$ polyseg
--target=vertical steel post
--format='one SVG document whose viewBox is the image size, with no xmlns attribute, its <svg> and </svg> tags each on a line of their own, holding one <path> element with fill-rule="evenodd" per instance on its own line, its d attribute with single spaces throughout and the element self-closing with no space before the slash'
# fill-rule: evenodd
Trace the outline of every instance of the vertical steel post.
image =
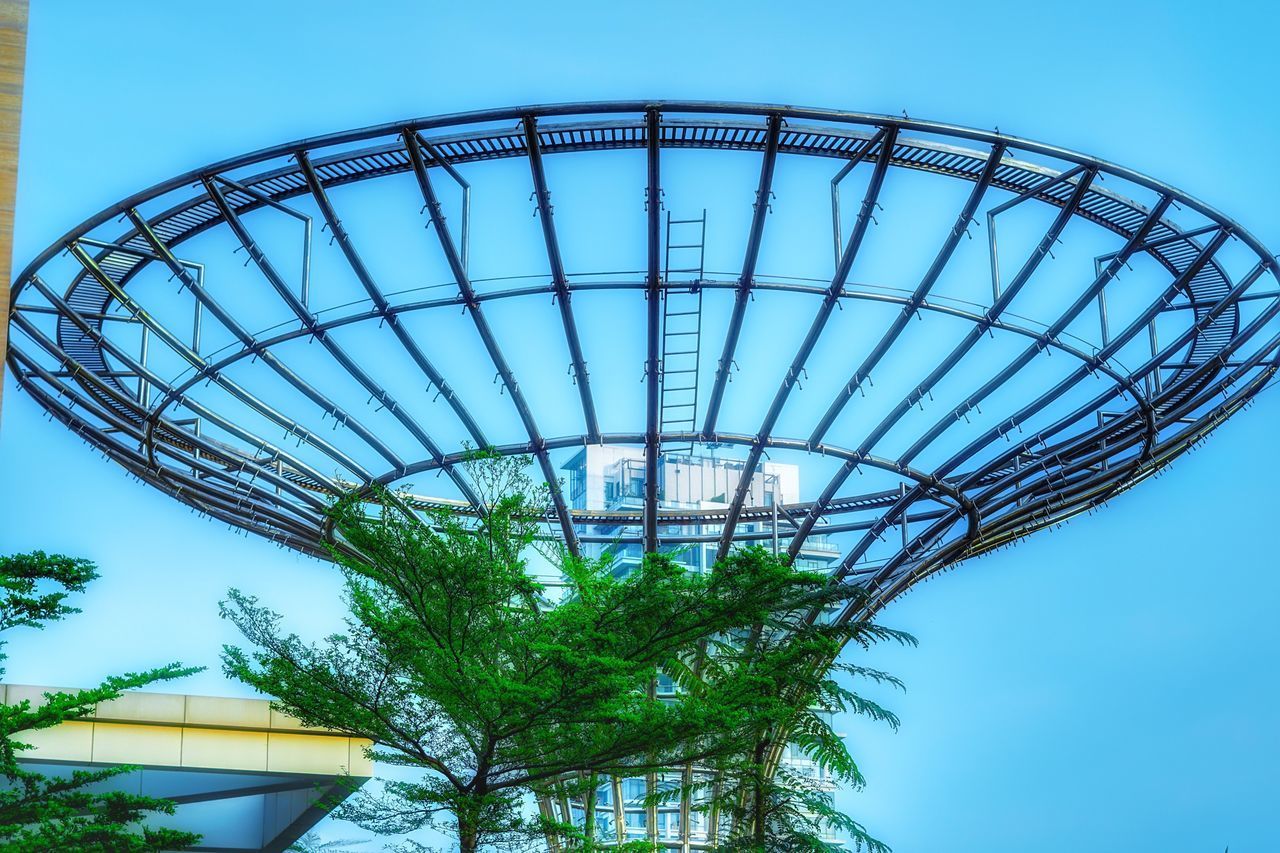
<svg viewBox="0 0 1280 853">
<path fill-rule="evenodd" d="M 301 275 L 300 294 L 302 305 L 309 309 L 311 255 L 312 233 L 312 225 L 310 217 L 303 218 L 304 232 Z"/>
<path fill-rule="evenodd" d="M 1110 343 L 1110 335 L 1106 301 L 1105 294 L 1105 287 L 1099 291 L 1097 299 L 1101 332 L 1101 340 L 1104 347 Z"/>
<path fill-rule="evenodd" d="M 839 184 L 858 161 L 854 160 L 846 164 L 832 180 L 830 186 L 832 214 L 834 265 L 838 267 L 840 262 L 842 251 L 842 233 L 840 209 L 840 197 Z"/>
<path fill-rule="evenodd" d="M 1159 353 L 1158 334 L 1156 326 L 1156 319 L 1154 316 L 1148 326 L 1151 355 L 1155 358 Z M 1160 369 L 1157 365 L 1148 375 L 1148 385 L 1153 383 L 1155 391 L 1158 395 L 1162 390 L 1162 379 L 1160 373 Z M 1148 390 L 1148 397 L 1152 396 Z"/>
<path fill-rule="evenodd" d="M 908 523 L 907 518 L 906 508 L 904 507 L 900 521 L 900 525 L 902 547 L 904 551 L 907 549 L 909 541 Z M 900 482 L 899 489 L 899 500 L 901 501 L 907 495 L 907 487 L 905 482 Z"/>
<path fill-rule="evenodd" d="M 773 554 L 776 558 L 779 554 L 778 519 L 778 496 L 775 482 L 775 488 L 772 500 L 772 544 Z"/>
<path fill-rule="evenodd" d="M 420 133 L 414 133 L 415 137 L 423 148 L 432 156 L 434 163 L 444 169 L 462 189 L 461 203 L 461 213 L 460 252 L 463 271 L 469 273 L 470 213 L 471 185 L 463 176 L 429 141 L 422 137 Z"/>
<path fill-rule="evenodd" d="M 657 520 L 660 441 L 659 430 L 661 377 L 659 362 L 661 285 L 659 259 L 661 193 L 660 182 L 660 116 L 656 109 L 646 111 L 647 155 L 647 277 L 646 281 L 647 319 L 645 468 L 645 496 L 643 512 L 643 548 L 646 553 L 656 552 L 658 547 Z"/>
<path fill-rule="evenodd" d="M 993 300 L 993 304 L 999 301 L 1001 293 L 995 221 L 995 216 L 989 212 L 987 216 L 990 263 L 990 271 Z"/>
<path fill-rule="evenodd" d="M 138 380 L 138 402 L 143 409 L 149 408 L 150 398 L 150 386 L 143 373 L 139 373 Z M 150 330 L 148 326 L 143 325 L 141 331 L 140 357 L 139 362 L 144 369 L 148 362 Z"/>
<path fill-rule="evenodd" d="M 463 270 L 469 274 L 470 215 L 470 207 L 471 189 L 469 184 L 464 184 L 462 190 L 462 203 L 461 244 L 461 259 Z"/>
<path fill-rule="evenodd" d="M 194 302 L 192 335 L 192 342 L 191 349 L 198 357 L 200 353 L 202 334 L 202 303 L 196 298 Z"/>
</svg>

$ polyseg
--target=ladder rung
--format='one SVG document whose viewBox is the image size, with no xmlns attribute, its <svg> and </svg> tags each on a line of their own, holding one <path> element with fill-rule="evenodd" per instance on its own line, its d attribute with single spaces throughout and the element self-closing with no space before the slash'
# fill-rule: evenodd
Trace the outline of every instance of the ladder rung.
<svg viewBox="0 0 1280 853">
<path fill-rule="evenodd" d="M 667 286 L 664 290 L 663 361 L 660 409 L 662 431 L 691 431 L 696 429 L 702 302 L 699 284 L 705 276 L 704 265 L 706 246 L 706 213 L 699 219 L 667 219 L 668 224 L 663 283 Z M 671 255 L 672 251 L 699 251 L 698 267 L 670 267 Z M 684 239 L 698 242 L 672 243 L 673 226 L 700 225 L 700 231 L 687 233 Z M 684 310 L 671 310 L 673 294 L 697 297 L 684 303 Z M 668 349 L 670 338 L 693 337 L 685 345 L 687 349 Z M 692 453 L 693 442 L 681 442 L 677 445 Z M 677 322 L 672 318 L 698 316 L 687 323 Z M 682 278 L 680 282 L 672 282 L 673 275 Z M 671 381 L 689 383 L 685 385 L 667 383 Z M 679 330 L 679 326 L 694 327 L 687 330 Z M 684 263 L 693 263 L 691 254 Z M 691 367 L 675 368 L 682 363 Z M 676 301 L 675 308 L 683 307 Z M 687 398 L 689 402 L 678 402 Z"/>
</svg>

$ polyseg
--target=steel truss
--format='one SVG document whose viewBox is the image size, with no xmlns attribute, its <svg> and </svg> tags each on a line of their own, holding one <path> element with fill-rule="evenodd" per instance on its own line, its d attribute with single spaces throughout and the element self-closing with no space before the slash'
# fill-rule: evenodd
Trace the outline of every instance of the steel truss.
<svg viewBox="0 0 1280 853">
<path fill-rule="evenodd" d="M 570 548 L 604 539 L 585 528 L 611 524 L 650 551 L 667 544 L 763 541 L 773 508 L 750 505 L 751 477 L 743 475 L 725 509 L 667 510 L 659 504 L 658 459 L 664 442 L 741 446 L 750 473 L 771 450 L 827 455 L 841 464 L 814 499 L 782 506 L 789 552 L 798 555 L 814 532 L 858 534 L 836 574 L 875 590 L 874 609 L 934 572 L 1090 509 L 1161 469 L 1250 401 L 1276 373 L 1280 300 L 1274 256 L 1238 224 L 1203 203 L 1137 172 L 1076 153 L 1007 135 L 905 118 L 784 106 L 698 102 L 611 102 L 522 107 L 427 118 L 288 143 L 192 171 L 123 200 L 77 226 L 34 260 L 14 281 L 10 362 L 14 377 L 47 411 L 132 474 L 213 517 L 309 553 L 323 553 L 325 502 L 341 491 L 434 471 L 453 479 L 468 511 L 478 511 L 478 498 L 460 467 L 467 448 L 443 446 L 332 332 L 361 323 L 384 324 L 434 395 L 443 397 L 475 447 L 497 431 L 467 405 L 475 390 L 449 382 L 450 365 L 433 362 L 403 320 L 414 313 L 448 308 L 466 313 L 520 421 L 524 438 L 495 449 L 534 457 L 552 489 L 554 525 Z M 710 272 L 697 286 L 732 295 L 732 308 L 699 430 L 664 433 L 660 418 L 660 364 L 662 154 L 673 149 L 739 150 L 761 157 L 741 268 L 724 276 Z M 644 153 L 648 176 L 636 197 L 646 205 L 647 269 L 584 281 L 562 253 L 544 160 L 576 152 L 626 149 Z M 459 242 L 446 218 L 435 179 L 442 173 L 470 192 L 462 172 L 472 163 L 505 158 L 526 159 L 551 281 L 482 292 L 468 274 L 466 215 Z M 395 303 L 377 281 L 330 195 L 333 188 L 393 174 L 411 175 L 453 280 L 451 295 Z M 857 284 L 853 275 L 882 191 L 897 170 L 916 170 L 972 183 L 967 197 L 914 290 L 897 292 Z M 812 282 L 757 273 L 778 163 L 788 157 L 826 158 L 840 164 L 832 184 L 837 263 L 830 281 Z M 645 296 L 645 421 L 626 433 L 602 433 L 596 409 L 601 377 L 590 375 L 572 298 L 599 290 L 632 290 Z M 579 433 L 546 436 L 486 313 L 487 304 L 541 294 L 554 297 L 581 411 Z M 813 296 L 820 307 L 755 432 L 724 431 L 719 418 L 752 297 L 757 292 Z M 803 436 L 777 435 L 779 419 L 835 310 L 871 303 L 894 305 L 899 312 Z M 245 214 L 269 207 L 300 221 L 309 253 L 312 219 L 289 203 L 309 198 L 367 300 L 320 314 L 309 303 L 307 258 L 297 289 L 255 236 Z M 933 314 L 969 323 L 969 331 L 854 445 L 828 441 L 832 426 L 882 368 L 913 318 Z M 645 506 L 634 512 L 573 509 L 560 489 L 551 453 L 589 444 L 632 444 L 646 448 Z M 1124 247 L 1097 258 L 1097 271 L 1055 318 L 1038 326 L 1008 311 L 1073 220 L 1086 220 L 1120 237 Z M 199 260 L 181 257 L 185 240 L 223 226 L 294 319 L 267 331 L 253 331 L 210 292 Z M 995 332 L 1027 338 L 1024 350 L 892 455 L 880 446 L 984 337 Z M 398 447 L 287 364 L 281 347 L 308 339 L 414 439 L 415 447 Z M 1012 197 L 985 212 L 992 260 L 990 302 L 974 306 L 934 296 L 934 288 L 995 189 Z M 1066 376 L 966 443 L 946 440 L 952 428 L 1046 353 L 1060 353 L 1076 365 Z M 1121 329 L 1107 325 L 1106 288 L 1139 255 L 1167 270 L 1167 287 Z M 1021 204 L 1045 205 L 1055 212 L 1040 241 L 1005 281 L 995 251 L 999 215 Z M 163 270 L 191 293 L 196 307 L 190 336 L 161 322 L 129 287 L 149 264 Z M 203 384 L 211 384 L 341 472 L 330 474 L 200 399 Z M 257 361 L 308 401 L 309 409 L 284 412 L 235 379 L 235 368 Z M 840 232 L 838 183 L 854 170 L 868 179 L 847 238 Z M 1022 427 L 1095 377 L 1102 391 L 1028 434 Z M 179 380 L 164 376 L 149 363 L 148 347 L 165 346 L 188 368 Z M 202 355 L 201 324 L 213 318 L 236 342 L 214 355 Z M 860 492 L 851 486 L 862 469 L 878 469 L 902 481 L 902 488 Z M 1089 346 L 1067 328 L 1095 307 L 1102 323 L 1102 346 Z M 1238 278 L 1228 274 L 1222 247 L 1233 238 L 1252 256 L 1253 269 Z M 1116 355 L 1143 334 L 1150 337 L 1150 358 L 1138 365 L 1122 365 Z M 143 349 L 130 352 L 108 333 L 116 321 L 140 327 Z M 1154 195 L 1146 206 L 1103 187 L 1113 177 Z M 864 559 L 892 528 L 900 529 L 901 547 L 881 560 Z M 1155 320 L 1172 315 L 1181 321 L 1177 335 L 1157 341 Z M 54 260 L 65 251 L 76 271 L 53 286 Z M 1168 216 L 1174 207 L 1194 212 L 1197 225 L 1184 229 Z M 332 437 L 316 422 L 331 420 L 345 429 Z M 102 235 L 118 217 L 126 224 L 111 240 Z M 371 450 L 381 470 L 358 463 Z M 922 468 L 941 448 L 946 461 Z"/>
</svg>

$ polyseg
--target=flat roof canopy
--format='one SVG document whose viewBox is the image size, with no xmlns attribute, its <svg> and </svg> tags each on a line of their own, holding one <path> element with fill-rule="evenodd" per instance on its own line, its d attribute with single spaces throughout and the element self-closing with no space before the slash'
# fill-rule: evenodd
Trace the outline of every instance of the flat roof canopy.
<svg viewBox="0 0 1280 853">
<path fill-rule="evenodd" d="M 331 795 L 342 795 L 341 777 L 349 774 L 361 783 L 372 775 L 372 764 L 363 751 L 371 742 L 330 730 L 304 727 L 298 720 L 273 710 L 267 700 L 140 692 L 127 692 L 118 699 L 99 705 L 91 716 L 20 736 L 35 748 L 23 754 L 23 766 L 53 777 L 80 769 L 117 765 L 136 765 L 140 769 L 113 779 L 102 787 L 171 800 L 177 804 L 176 815 L 153 818 L 149 824 L 202 833 L 203 839 L 196 851 L 283 851 L 328 813 Z M 0 698 L 9 705 L 25 700 L 39 706 L 46 692 L 75 692 L 71 689 L 21 685 L 0 685 Z"/>
</svg>

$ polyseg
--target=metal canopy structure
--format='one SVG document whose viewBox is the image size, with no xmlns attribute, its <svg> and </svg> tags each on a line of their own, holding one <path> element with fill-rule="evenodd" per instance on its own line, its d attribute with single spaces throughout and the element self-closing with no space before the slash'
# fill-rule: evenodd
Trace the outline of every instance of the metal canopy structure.
<svg viewBox="0 0 1280 853">
<path fill-rule="evenodd" d="M 1231 218 L 1159 181 L 1102 160 L 1007 135 L 899 117 L 775 105 L 640 101 L 517 107 L 405 121 L 289 143 L 200 168 L 127 198 L 72 229 L 14 279 L 10 365 L 17 382 L 56 418 L 131 473 L 204 513 L 301 551 L 323 554 L 325 502 L 346 489 L 436 473 L 438 488 L 413 487 L 410 501 L 475 504 L 461 461 L 477 445 L 532 457 L 554 493 L 553 529 L 574 549 L 587 526 L 613 525 L 615 538 L 653 549 L 693 542 L 739 543 L 781 535 L 794 556 L 815 531 L 843 542 L 837 577 L 869 586 L 881 604 L 933 573 L 1101 504 L 1164 467 L 1252 399 L 1275 375 L 1280 334 L 1280 293 L 1274 256 Z M 750 159 L 745 186 L 719 206 L 737 209 L 738 267 L 674 281 L 663 214 L 673 193 L 672 158 L 690 157 Z M 644 268 L 585 269 L 566 247 L 565 215 L 552 200 L 579 158 L 614 157 L 631 183 L 636 232 L 615 239 L 639 247 Z M 602 442 L 646 449 L 643 510 L 577 510 L 557 482 L 563 455 Z M 473 265 L 506 252 L 507 233 L 491 225 L 492 248 L 472 251 L 481 234 L 479 173 L 513 160 L 524 164 L 498 176 L 514 183 L 544 256 L 526 276 L 473 277 Z M 674 293 L 697 294 L 698 335 L 719 358 L 704 360 L 690 429 L 663 430 L 665 326 Z M 820 276 L 793 271 L 786 238 L 767 254 L 787 169 L 793 182 L 827 171 L 831 211 L 806 209 L 803 230 L 831 228 L 835 249 Z M 684 506 L 664 496 L 657 460 L 668 446 L 739 454 L 743 475 L 717 505 Z M 808 499 L 776 508 L 753 502 L 750 472 L 772 455 L 811 459 L 822 483 Z M 378 238 L 379 253 L 405 254 L 379 266 L 345 218 L 349 188 L 395 181 L 396 192 L 365 203 L 379 222 L 411 221 L 416 245 Z M 917 232 L 921 273 L 899 288 L 878 284 L 866 270 L 883 221 Z M 601 372 L 589 331 L 606 321 L 642 331 L 642 350 L 624 372 Z M 340 256 L 349 293 L 324 300 L 311 288 L 321 250 Z M 566 383 L 559 398 L 540 391 L 544 368 L 510 354 L 535 335 Z M 395 291 L 382 278 L 431 251 L 439 278 Z M 767 338 L 751 327 L 756 298 L 791 300 Z M 503 323 L 498 315 L 551 300 L 554 322 Z M 244 267 L 230 285 L 205 254 L 230 250 Z M 583 307 L 607 294 L 628 295 L 631 315 Z M 768 378 L 737 370 L 747 351 L 778 367 Z M 730 416 L 734 395 L 762 400 L 763 417 Z M 934 233 L 914 224 L 943 209 L 950 226 Z M 437 337 L 466 333 L 474 344 L 437 351 Z M 610 427 L 620 395 L 639 418 Z M 852 335 L 840 315 L 884 320 Z M 908 173 L 929 178 L 914 197 L 899 193 Z M 840 200 L 860 194 L 854 218 L 842 224 Z M 546 433 L 548 417 L 578 427 Z M 702 254 L 712 249 L 704 210 Z M 807 273 L 817 261 L 797 248 Z"/>
</svg>

